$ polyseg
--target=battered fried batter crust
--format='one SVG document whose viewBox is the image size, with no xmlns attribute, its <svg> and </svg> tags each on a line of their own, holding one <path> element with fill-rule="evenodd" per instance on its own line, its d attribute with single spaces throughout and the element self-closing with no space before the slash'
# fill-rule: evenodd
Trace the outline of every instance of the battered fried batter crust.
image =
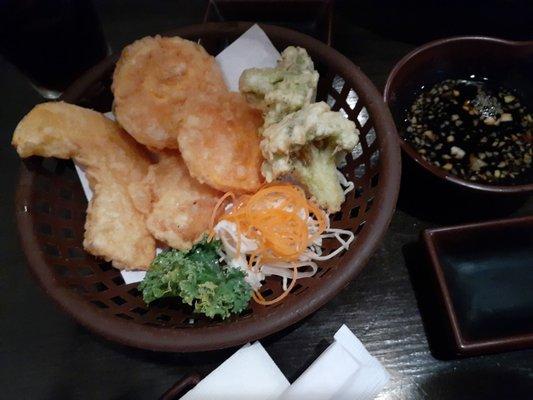
<svg viewBox="0 0 533 400">
<path fill-rule="evenodd" d="M 176 137 L 176 129 L 183 117 L 182 108 L 186 101 L 198 93 L 210 94 L 227 90 L 219 67 L 215 60 L 199 44 L 177 37 L 164 37 L 156 36 L 139 39 L 124 49 L 114 72 L 112 88 L 115 97 L 114 112 L 119 123 L 139 142 L 154 149 L 177 148 Z"/>
<path fill-rule="evenodd" d="M 148 213 L 146 224 L 153 236 L 170 247 L 182 250 L 188 250 L 208 231 L 211 215 L 218 199 L 223 194 L 202 183 L 191 177 L 183 161 L 177 151 L 167 151 L 159 154 L 160 162 L 149 167 L 149 171 L 141 186 L 149 191 L 148 199 L 140 190 L 134 196 L 135 204 L 144 212 Z"/>
<path fill-rule="evenodd" d="M 186 104 L 187 115 L 183 121 L 178 132 L 178 139 L 179 149 L 191 175 L 199 181 L 221 191 L 252 192 L 259 188 L 263 180 L 260 169 L 263 160 L 260 150 L 260 137 L 258 131 L 263 122 L 260 111 L 249 106 L 244 97 L 238 93 L 229 92 L 213 96 L 199 96 Z"/>
<path fill-rule="evenodd" d="M 21 120 L 14 133 L 12 143 L 21 157 L 28 157 L 34 155 L 67 159 L 71 158 L 84 167 L 94 196 L 89 203 L 85 225 L 84 248 L 92 254 L 113 262 L 114 267 L 121 269 L 136 269 L 147 270 L 155 255 L 155 241 L 145 224 L 146 216 L 135 207 L 128 191 L 130 184 L 141 181 L 147 174 L 150 161 L 143 148 L 138 144 L 114 122 L 106 118 L 100 113 L 62 102 L 39 104 Z"/>
</svg>

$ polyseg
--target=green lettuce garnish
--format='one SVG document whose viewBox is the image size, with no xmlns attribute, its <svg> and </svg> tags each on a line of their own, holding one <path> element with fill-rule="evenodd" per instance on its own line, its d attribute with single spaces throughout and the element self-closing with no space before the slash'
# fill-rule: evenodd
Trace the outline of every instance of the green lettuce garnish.
<svg viewBox="0 0 533 400">
<path fill-rule="evenodd" d="M 247 307 L 252 294 L 252 289 L 246 281 L 244 272 L 236 268 L 220 266 L 218 251 L 222 244 L 218 239 L 210 242 L 203 241 L 197 244 L 189 251 L 185 252 L 172 249 L 160 253 L 154 260 L 145 278 L 139 285 L 146 303 L 165 297 L 179 297 L 185 303 L 194 307 L 195 312 L 204 314 L 211 318 L 219 315 L 223 320 L 233 313 L 239 313 Z"/>
</svg>

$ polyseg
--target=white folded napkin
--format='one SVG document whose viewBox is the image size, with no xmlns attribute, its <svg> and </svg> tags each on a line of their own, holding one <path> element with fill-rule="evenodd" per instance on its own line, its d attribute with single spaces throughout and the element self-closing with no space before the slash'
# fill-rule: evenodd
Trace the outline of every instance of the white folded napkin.
<svg viewBox="0 0 533 400">
<path fill-rule="evenodd" d="M 259 342 L 250 345 L 246 345 L 235 353 L 181 398 L 182 400 L 276 400 L 290 384 Z"/>
<path fill-rule="evenodd" d="M 257 342 L 250 346 L 243 347 L 205 378 L 194 388 L 180 400 L 233 400 L 248 399 L 259 400 L 263 399 L 282 400 L 371 400 L 382 390 L 389 380 L 389 375 L 379 361 L 369 354 L 365 347 L 344 324 L 334 336 L 334 341 L 291 386 L 261 345 Z"/>
<path fill-rule="evenodd" d="M 358 338 L 344 324 L 334 336 L 335 340 L 315 361 L 281 396 L 278 400 L 298 400 L 302 399 L 325 400 L 333 399 L 338 400 L 371 400 L 378 394 L 389 380 L 389 375 L 379 361 L 370 355 Z"/>
</svg>

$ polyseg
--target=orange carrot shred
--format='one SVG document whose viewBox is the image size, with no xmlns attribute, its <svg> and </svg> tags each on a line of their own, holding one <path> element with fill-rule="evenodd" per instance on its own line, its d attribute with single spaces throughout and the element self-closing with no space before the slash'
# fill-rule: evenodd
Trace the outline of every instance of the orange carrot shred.
<svg viewBox="0 0 533 400">
<path fill-rule="evenodd" d="M 307 199 L 304 191 L 297 186 L 287 183 L 277 183 L 263 186 L 254 195 L 243 195 L 238 198 L 231 192 L 224 194 L 218 201 L 211 218 L 211 231 L 210 238 L 214 237 L 214 227 L 217 221 L 225 220 L 236 225 L 237 239 L 236 248 L 237 256 L 241 256 L 241 235 L 254 240 L 259 247 L 248 257 L 248 269 L 259 263 L 278 262 L 291 262 L 298 261 L 307 248 L 324 232 L 328 225 L 327 215 L 318 205 Z M 257 291 L 253 292 L 252 297 L 258 303 L 264 305 L 270 305 L 282 300 L 286 297 L 295 285 L 298 271 L 297 266 L 293 266 L 293 273 L 291 282 L 287 290 L 275 299 L 267 300 Z M 219 209 L 227 198 L 232 197 L 232 207 L 217 218 Z M 313 227 L 313 231 L 309 230 L 310 220 Z"/>
<path fill-rule="evenodd" d="M 214 229 L 215 224 L 216 216 L 220 207 L 227 198 L 230 197 L 232 198 L 233 202 L 235 202 L 235 195 L 231 192 L 227 192 L 218 200 L 214 208 L 211 216 L 210 225 L 210 233 L 208 237 L 208 241 L 211 241 L 215 234 Z"/>
</svg>

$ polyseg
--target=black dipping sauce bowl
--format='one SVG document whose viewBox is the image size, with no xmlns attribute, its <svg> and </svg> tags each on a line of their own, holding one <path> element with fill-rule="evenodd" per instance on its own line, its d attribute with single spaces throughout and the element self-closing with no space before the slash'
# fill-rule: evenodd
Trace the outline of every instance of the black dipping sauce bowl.
<svg viewBox="0 0 533 400">
<path fill-rule="evenodd" d="M 517 93 L 526 107 L 531 111 L 533 107 L 533 41 L 519 42 L 486 37 L 469 36 L 448 38 L 431 42 L 416 49 L 407 55 L 397 63 L 389 75 L 384 91 L 384 98 L 390 109 L 397 125 L 401 139 L 405 131 L 405 119 L 408 110 L 423 87 L 430 87 L 446 79 L 463 79 L 470 76 L 483 77 L 502 87 L 510 89 Z M 528 174 L 524 183 L 501 185 L 470 181 L 459 177 L 444 170 L 427 161 L 406 141 L 402 139 L 401 144 L 404 153 L 418 166 L 441 181 L 445 182 L 459 190 L 498 197 L 507 194 L 527 194 L 533 192 L 533 174 Z"/>
</svg>

